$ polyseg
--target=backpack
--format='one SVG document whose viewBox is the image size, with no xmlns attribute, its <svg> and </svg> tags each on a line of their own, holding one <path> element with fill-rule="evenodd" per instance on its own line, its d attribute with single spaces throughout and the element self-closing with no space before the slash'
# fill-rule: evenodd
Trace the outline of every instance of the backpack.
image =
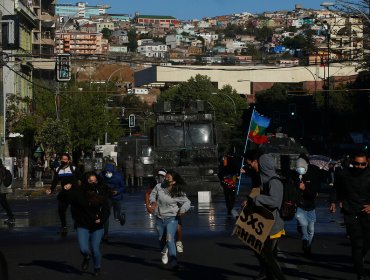
<svg viewBox="0 0 370 280">
<path fill-rule="evenodd" d="M 1 180 L 3 184 L 5 187 L 9 187 L 12 183 L 13 176 L 12 175 L 10 171 L 4 167 L 4 169 L 2 173 L 2 177 Z"/>
<path fill-rule="evenodd" d="M 283 197 L 281 205 L 279 210 L 280 216 L 284 221 L 288 221 L 292 220 L 295 216 L 295 215 L 297 208 L 297 190 L 295 186 L 290 182 L 286 182 L 279 177 L 271 177 L 267 183 L 268 185 L 271 180 L 276 179 L 280 181 L 282 183 L 283 187 Z"/>
</svg>

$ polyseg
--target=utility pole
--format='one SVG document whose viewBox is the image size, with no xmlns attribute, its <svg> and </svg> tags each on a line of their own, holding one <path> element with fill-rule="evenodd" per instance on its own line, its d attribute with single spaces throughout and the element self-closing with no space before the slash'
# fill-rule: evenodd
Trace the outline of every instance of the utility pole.
<svg viewBox="0 0 370 280">
<path fill-rule="evenodd" d="M 4 59 L 2 45 L 3 45 L 2 38 L 2 28 L 0 28 L 0 56 L 1 54 L 0 61 L 0 111 L 0 115 L 1 121 L 0 128 L 0 148 L 1 146 L 0 152 L 0 156 L 3 160 L 4 159 L 5 147 L 5 135 L 6 129 L 5 131 L 6 115 L 6 111 L 5 107 L 6 105 L 6 101 L 3 84 L 3 66 L 4 64 L 3 57 Z M 2 12 L 0 9 L 0 21 L 2 18 Z"/>
</svg>

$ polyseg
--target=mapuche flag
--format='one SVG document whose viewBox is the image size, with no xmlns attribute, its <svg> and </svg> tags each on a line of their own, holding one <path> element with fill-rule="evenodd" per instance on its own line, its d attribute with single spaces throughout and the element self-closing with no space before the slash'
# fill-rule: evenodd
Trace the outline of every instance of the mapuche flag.
<svg viewBox="0 0 370 280">
<path fill-rule="evenodd" d="M 260 115 L 258 112 L 254 111 L 253 112 L 250 125 L 250 130 L 248 134 L 248 138 L 253 142 L 257 144 L 261 144 L 267 142 L 267 138 L 264 134 L 264 132 L 269 125 L 270 123 L 270 118 L 265 117 Z"/>
</svg>

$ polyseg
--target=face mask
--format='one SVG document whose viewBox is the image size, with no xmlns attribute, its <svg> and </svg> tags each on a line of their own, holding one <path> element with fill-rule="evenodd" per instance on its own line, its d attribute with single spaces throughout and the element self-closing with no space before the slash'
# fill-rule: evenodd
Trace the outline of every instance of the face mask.
<svg viewBox="0 0 370 280">
<path fill-rule="evenodd" d="M 108 178 L 112 178 L 113 175 L 112 172 L 106 172 L 105 176 Z"/>
<path fill-rule="evenodd" d="M 297 167 L 296 170 L 298 174 L 303 175 L 306 173 L 306 169 L 303 167 Z"/>
<path fill-rule="evenodd" d="M 90 183 L 89 185 L 89 189 L 93 189 L 93 190 L 97 189 L 98 184 L 96 183 Z"/>
<path fill-rule="evenodd" d="M 170 183 L 170 181 L 166 180 L 165 180 L 161 183 L 161 187 L 164 188 L 165 188 L 169 187 Z"/>
<path fill-rule="evenodd" d="M 60 163 L 62 167 L 64 167 L 68 165 L 68 162 L 62 161 Z"/>
<path fill-rule="evenodd" d="M 158 177 L 158 183 L 163 183 L 165 178 L 164 176 L 160 175 Z"/>
</svg>

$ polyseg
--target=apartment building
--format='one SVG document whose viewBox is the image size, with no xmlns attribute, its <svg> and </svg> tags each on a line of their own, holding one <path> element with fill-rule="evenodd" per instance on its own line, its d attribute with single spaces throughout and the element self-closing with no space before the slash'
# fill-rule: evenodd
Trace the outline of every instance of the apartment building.
<svg viewBox="0 0 370 280">
<path fill-rule="evenodd" d="M 33 49 L 32 53 L 40 57 L 49 57 L 54 54 L 54 50 L 55 24 L 55 8 L 56 0 L 34 0 L 32 6 L 35 13 L 38 19 L 38 23 L 33 30 L 33 39 L 32 41 L 33 45 Z"/>
<path fill-rule="evenodd" d="M 98 5 L 92 6 L 87 4 L 89 3 L 86 2 L 79 2 L 75 4 L 61 4 L 57 3 L 55 6 L 55 12 L 58 16 L 62 17 L 75 18 L 90 18 L 90 17 L 102 15 L 107 13 L 107 10 L 111 8 L 109 5 Z"/>
<path fill-rule="evenodd" d="M 167 26 L 165 25 L 177 27 L 180 25 L 180 21 L 175 18 L 171 16 L 151 15 L 142 15 L 136 14 L 135 18 L 135 22 L 138 24 L 147 25 L 160 25 Z"/>
<path fill-rule="evenodd" d="M 63 31 L 56 31 L 56 40 L 55 53 L 68 53 L 76 55 L 100 55 L 104 54 L 107 50 L 106 48 L 103 48 L 102 35 L 101 33 L 90 33 L 74 31 L 69 32 L 67 31 L 61 32 Z"/>
<path fill-rule="evenodd" d="M 151 43 L 146 43 L 142 44 L 137 48 L 137 52 L 145 56 L 145 57 L 160 58 L 164 58 L 167 56 L 168 52 L 167 45 L 159 42 L 153 42 Z"/>
</svg>

